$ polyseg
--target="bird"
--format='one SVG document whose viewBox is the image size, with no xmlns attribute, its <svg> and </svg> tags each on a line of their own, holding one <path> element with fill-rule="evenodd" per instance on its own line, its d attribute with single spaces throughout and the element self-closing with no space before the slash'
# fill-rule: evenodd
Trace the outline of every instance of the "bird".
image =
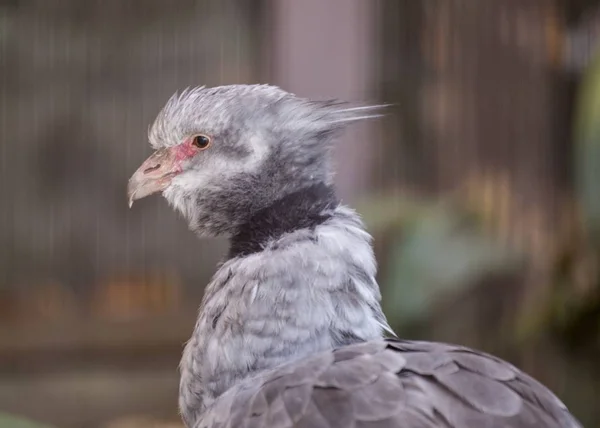
<svg viewBox="0 0 600 428">
<path fill-rule="evenodd" d="M 191 338 L 185 345 L 180 365 L 179 411 L 187 428 L 247 427 L 362 428 L 468 427 L 581 427 L 578 421 L 549 389 L 510 363 L 489 354 L 458 345 L 397 338 L 382 311 L 372 239 L 357 212 L 343 203 L 335 189 L 333 151 L 341 131 L 353 123 L 382 116 L 384 106 L 351 104 L 335 100 L 316 100 L 300 97 L 277 86 L 265 84 L 190 87 L 170 97 L 149 129 L 148 138 L 154 152 L 133 174 L 127 184 L 128 204 L 158 192 L 187 222 L 191 230 L 200 237 L 227 238 L 230 246 L 204 293 Z"/>
</svg>

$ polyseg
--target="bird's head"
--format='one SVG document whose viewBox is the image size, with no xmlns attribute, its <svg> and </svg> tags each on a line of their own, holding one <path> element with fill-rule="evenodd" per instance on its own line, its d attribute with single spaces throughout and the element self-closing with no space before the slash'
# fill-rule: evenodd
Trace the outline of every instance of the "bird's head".
<svg viewBox="0 0 600 428">
<path fill-rule="evenodd" d="M 149 140 L 155 151 L 130 178 L 128 185 L 129 203 L 160 191 L 171 205 L 181 212 L 195 231 L 207 236 L 230 235 L 254 213 L 266 207 L 290 193 L 315 184 L 331 184 L 333 173 L 331 165 L 331 141 L 336 132 L 349 122 L 378 115 L 372 113 L 375 106 L 348 108 L 337 102 L 317 102 L 299 98 L 274 86 L 264 85 L 233 85 L 213 88 L 196 88 L 173 95 L 161 111 L 149 131 Z"/>
</svg>

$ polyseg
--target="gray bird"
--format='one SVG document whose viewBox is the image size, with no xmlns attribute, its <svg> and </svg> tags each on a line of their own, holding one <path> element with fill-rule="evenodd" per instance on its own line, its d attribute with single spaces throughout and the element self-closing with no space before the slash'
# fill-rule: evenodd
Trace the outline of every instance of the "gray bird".
<svg viewBox="0 0 600 428">
<path fill-rule="evenodd" d="M 149 130 L 149 140 L 155 151 L 132 176 L 128 185 L 129 203 L 159 191 L 186 220 L 197 235 L 230 238 L 229 252 L 206 289 L 192 337 L 186 345 L 181 362 L 179 406 L 185 424 L 191 428 L 212 427 L 324 427 L 355 428 L 448 427 L 581 427 L 577 421 L 548 389 L 507 362 L 480 352 L 455 345 L 384 338 L 391 330 L 380 307 L 381 294 L 375 279 L 376 265 L 370 237 L 356 212 L 340 203 L 333 188 L 332 143 L 339 130 L 351 122 L 376 116 L 377 106 L 349 107 L 343 103 L 310 101 L 269 85 L 237 85 L 212 88 L 196 88 L 171 97 Z"/>
</svg>

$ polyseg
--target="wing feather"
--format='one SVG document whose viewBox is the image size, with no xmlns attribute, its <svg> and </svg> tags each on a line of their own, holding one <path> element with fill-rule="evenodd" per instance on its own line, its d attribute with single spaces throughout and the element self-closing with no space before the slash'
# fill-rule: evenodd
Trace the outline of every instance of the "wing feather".
<svg viewBox="0 0 600 428">
<path fill-rule="evenodd" d="M 466 348 L 438 343 L 389 339 L 358 344 L 323 353 L 307 359 L 290 363 L 235 386 L 220 397 L 205 413 L 195 428 L 245 427 L 260 428 L 431 428 L 435 427 L 530 428 L 543 426 L 550 428 L 580 428 L 581 426 L 560 401 L 545 387 L 510 364 L 492 356 Z"/>
</svg>

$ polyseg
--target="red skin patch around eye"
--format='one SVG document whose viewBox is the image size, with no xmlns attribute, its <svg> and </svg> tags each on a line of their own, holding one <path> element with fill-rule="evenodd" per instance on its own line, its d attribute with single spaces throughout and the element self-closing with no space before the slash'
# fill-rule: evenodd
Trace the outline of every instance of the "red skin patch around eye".
<svg viewBox="0 0 600 428">
<path fill-rule="evenodd" d="M 193 156 L 197 153 L 197 149 L 191 145 L 189 141 L 187 141 L 172 148 L 175 153 L 175 158 L 178 163 L 187 159 Z"/>
</svg>

